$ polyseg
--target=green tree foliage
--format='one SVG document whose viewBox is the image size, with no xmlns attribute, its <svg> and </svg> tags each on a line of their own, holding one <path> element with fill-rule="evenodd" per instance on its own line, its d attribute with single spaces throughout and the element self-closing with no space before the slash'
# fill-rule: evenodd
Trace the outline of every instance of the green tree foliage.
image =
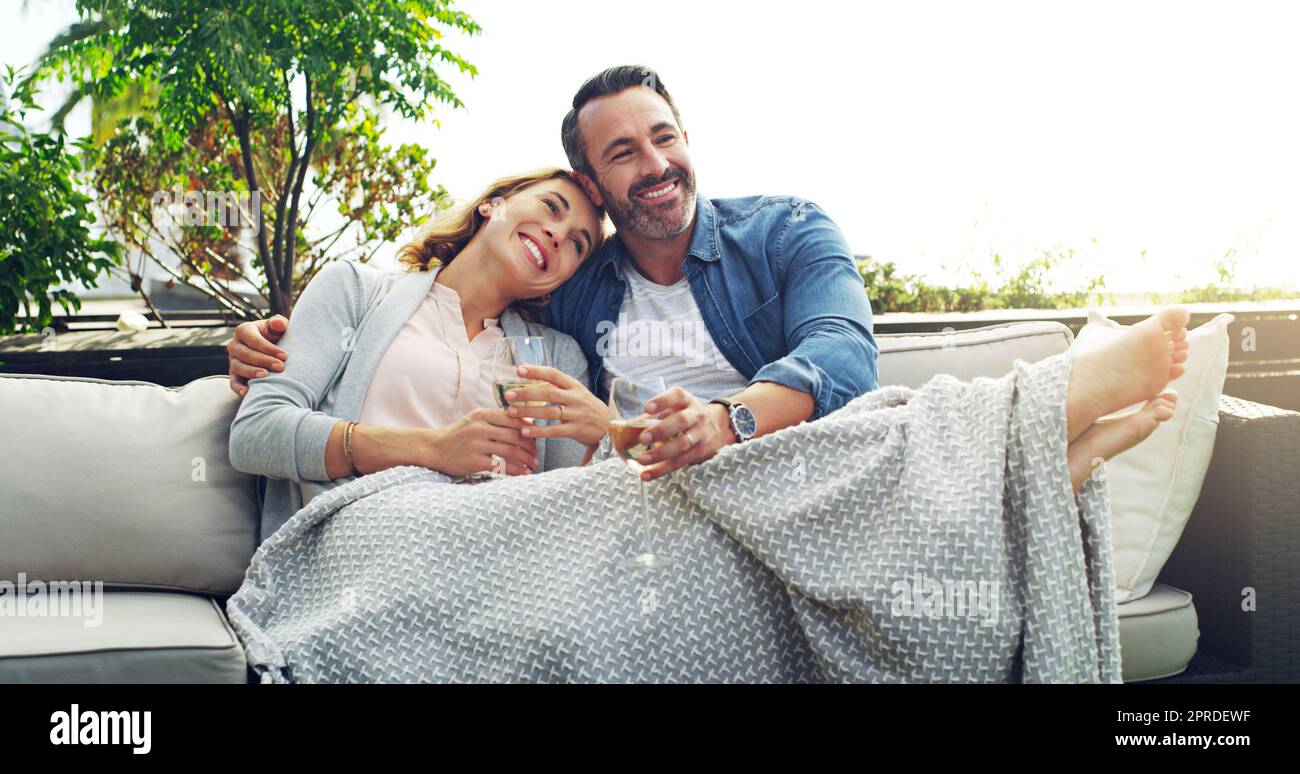
<svg viewBox="0 0 1300 774">
<path fill-rule="evenodd" d="M 992 255 L 994 276 L 991 282 L 975 271 L 969 284 L 960 286 L 939 285 L 927 281 L 917 275 L 901 273 L 894 262 L 876 260 L 868 256 L 858 256 L 857 265 L 875 313 L 894 312 L 966 312 L 991 309 L 1028 308 L 1054 309 L 1086 306 L 1091 301 L 1095 301 L 1104 288 L 1105 276 L 1094 277 L 1081 288 L 1068 291 L 1052 290 L 1055 275 L 1063 264 L 1074 259 L 1074 250 L 1043 251 L 1035 258 L 1013 269 L 1008 267 L 1000 255 Z"/>
<path fill-rule="evenodd" d="M 1237 252 L 1236 248 L 1228 248 L 1221 257 L 1212 263 L 1218 279 L 1205 285 L 1184 290 L 1178 298 L 1179 303 L 1232 302 L 1252 302 L 1281 299 L 1295 298 L 1297 294 L 1294 289 L 1275 287 L 1266 287 L 1254 286 L 1249 288 L 1239 287 L 1233 284 L 1236 277 L 1238 265 Z"/>
<path fill-rule="evenodd" d="M 476 68 L 441 44 L 447 30 L 477 35 L 480 26 L 444 0 L 81 0 L 77 5 L 84 19 L 112 22 L 86 25 L 43 59 L 46 75 L 71 78 L 78 92 L 105 101 L 133 90 L 147 112 L 119 123 L 96 170 L 100 195 L 114 232 L 132 248 L 174 250 L 183 263 L 175 278 L 201 289 L 233 313 L 247 317 L 260 313 L 221 285 L 234 276 L 252 276 L 233 259 L 238 235 L 205 225 L 184 224 L 187 233 L 161 240 L 149 230 L 157 227 L 152 197 L 179 184 L 182 190 L 235 191 L 257 195 L 249 247 L 265 300 L 273 312 L 288 313 L 300 289 L 336 245 L 349 245 L 363 261 L 382 242 L 430 213 L 445 193 L 428 182 L 435 161 L 415 146 L 389 147 L 380 141 L 379 115 L 384 109 L 415 120 L 427 119 L 438 102 L 458 108 L 462 103 L 438 73 L 448 66 L 475 76 Z M 336 212 L 327 228 L 312 231 L 306 227 L 312 212 Z"/>
<path fill-rule="evenodd" d="M 120 260 L 120 247 L 112 240 L 90 234 L 94 218 L 89 196 L 79 189 L 84 171 L 81 153 L 91 152 L 85 144 L 67 142 L 63 136 L 28 132 L 22 122 L 28 113 L 37 109 L 32 83 L 20 79 L 20 72 L 6 67 L 3 91 L 12 92 L 0 111 L 0 334 L 46 327 L 52 320 L 52 302 L 57 302 L 67 314 L 80 308 L 80 300 L 67 289 L 50 289 L 61 284 L 78 282 L 94 287 L 98 275 Z"/>
</svg>

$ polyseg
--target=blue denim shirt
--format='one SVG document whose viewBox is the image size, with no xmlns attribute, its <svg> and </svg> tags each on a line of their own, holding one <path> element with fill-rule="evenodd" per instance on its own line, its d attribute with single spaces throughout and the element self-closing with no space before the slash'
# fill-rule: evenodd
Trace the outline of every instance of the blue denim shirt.
<svg viewBox="0 0 1300 774">
<path fill-rule="evenodd" d="M 771 381 L 812 395 L 815 404 L 813 420 L 833 411 L 850 400 L 877 387 L 878 348 L 873 336 L 871 308 L 849 247 L 837 225 L 816 204 L 796 197 L 758 196 L 710 200 L 698 195 L 694 230 L 682 268 L 711 337 L 724 356 L 749 382 Z M 589 361 L 589 387 L 604 400 L 601 353 L 597 350 L 600 323 L 616 321 L 627 288 L 623 274 L 628 256 L 622 240 L 614 236 L 554 293 L 547 308 L 551 326 L 576 338 Z"/>
</svg>

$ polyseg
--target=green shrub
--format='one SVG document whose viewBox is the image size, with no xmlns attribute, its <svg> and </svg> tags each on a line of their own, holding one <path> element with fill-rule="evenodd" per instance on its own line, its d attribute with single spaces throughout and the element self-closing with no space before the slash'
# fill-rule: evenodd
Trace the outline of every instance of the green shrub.
<svg viewBox="0 0 1300 774">
<path fill-rule="evenodd" d="M 2 80 L 10 98 L 0 109 L 0 334 L 39 329 L 52 323 L 52 302 L 57 302 L 67 314 L 80 308 L 80 300 L 69 289 L 50 290 L 60 284 L 78 282 L 94 288 L 99 274 L 120 261 L 121 249 L 117 242 L 89 233 L 95 218 L 90 206 L 91 199 L 77 188 L 84 170 L 77 152 L 89 153 L 85 142 L 68 143 L 63 135 L 28 132 L 21 123 L 27 113 L 37 108 L 31 86 L 19 80 L 19 72 L 8 66 Z"/>
</svg>

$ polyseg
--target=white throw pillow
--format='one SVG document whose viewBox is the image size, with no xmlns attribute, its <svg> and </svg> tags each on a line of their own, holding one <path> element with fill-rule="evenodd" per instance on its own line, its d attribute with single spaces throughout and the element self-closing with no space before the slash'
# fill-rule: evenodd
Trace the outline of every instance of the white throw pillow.
<svg viewBox="0 0 1300 774">
<path fill-rule="evenodd" d="M 1229 314 L 1221 314 L 1189 331 L 1189 354 L 1184 374 L 1169 385 L 1179 393 L 1174 416 L 1141 443 L 1106 462 L 1111 502 L 1111 532 L 1118 603 L 1142 598 L 1149 592 L 1180 537 L 1199 496 L 1213 450 L 1218 420 L 1218 408 L 1228 365 L 1229 346 L 1227 328 L 1234 318 Z M 1075 351 L 1091 348 L 1125 328 L 1096 310 L 1089 310 L 1089 323 L 1081 330 L 1071 348 Z"/>
</svg>

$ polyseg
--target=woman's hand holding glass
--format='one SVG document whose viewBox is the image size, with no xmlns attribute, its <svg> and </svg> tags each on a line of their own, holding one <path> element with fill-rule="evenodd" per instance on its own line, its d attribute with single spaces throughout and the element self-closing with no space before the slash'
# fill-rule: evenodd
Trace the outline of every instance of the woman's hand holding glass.
<svg viewBox="0 0 1300 774">
<path fill-rule="evenodd" d="M 544 403 L 550 405 L 511 405 L 508 412 L 511 417 L 554 421 L 553 425 L 525 427 L 521 432 L 528 438 L 547 438 L 560 437 L 571 438 L 588 447 L 598 444 L 606 434 L 608 422 L 608 407 L 575 378 L 555 368 L 537 365 L 520 366 L 516 372 L 519 377 L 544 382 L 545 384 L 511 390 L 505 397 L 511 404 Z"/>
<path fill-rule="evenodd" d="M 515 475 L 531 473 L 539 467 L 535 440 L 523 436 L 520 432 L 530 427 L 527 421 L 509 416 L 501 409 L 480 408 L 473 411 L 450 425 L 431 429 L 421 429 L 421 465 L 457 477 L 492 471 Z"/>
</svg>

